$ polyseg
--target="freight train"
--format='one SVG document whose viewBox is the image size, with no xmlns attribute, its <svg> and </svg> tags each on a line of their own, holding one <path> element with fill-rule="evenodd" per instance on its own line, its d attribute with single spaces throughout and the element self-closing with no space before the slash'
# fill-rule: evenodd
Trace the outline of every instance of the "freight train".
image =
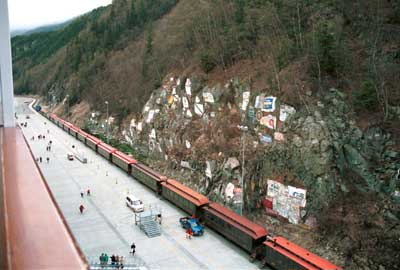
<svg viewBox="0 0 400 270">
<path fill-rule="evenodd" d="M 268 266 L 280 270 L 341 270 L 342 268 L 337 266 L 280 236 L 272 236 L 262 227 L 239 215 L 225 207 L 217 203 L 209 201 L 207 197 L 198 193 L 177 181 L 164 176 L 143 164 L 103 142 L 99 139 L 83 131 L 72 124 L 58 117 L 54 114 L 48 113 L 45 109 L 41 109 L 40 113 L 56 125 L 64 130 L 103 157 L 152 190 L 158 195 L 171 202 L 190 215 L 196 215 L 207 226 L 223 236 L 250 254 L 250 260 L 260 259 L 262 266 Z"/>
</svg>

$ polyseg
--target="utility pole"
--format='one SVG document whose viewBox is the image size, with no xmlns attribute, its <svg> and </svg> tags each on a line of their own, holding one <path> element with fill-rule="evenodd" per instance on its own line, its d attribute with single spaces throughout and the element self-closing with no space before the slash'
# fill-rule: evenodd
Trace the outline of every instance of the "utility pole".
<svg viewBox="0 0 400 270">
<path fill-rule="evenodd" d="M 69 96 L 67 93 L 66 97 L 67 107 L 67 120 L 69 120 Z"/>
<path fill-rule="evenodd" d="M 242 132 L 241 138 L 242 146 L 242 170 L 240 182 L 241 190 L 241 194 L 240 201 L 241 199 L 239 214 L 242 215 L 243 215 L 244 197 L 244 179 L 245 153 L 245 133 L 248 129 L 248 127 L 246 126 L 238 126 L 238 127 Z"/>
<path fill-rule="evenodd" d="M 109 103 L 110 102 L 106 101 L 105 102 L 107 109 L 107 116 L 106 123 L 107 123 L 106 130 L 107 138 L 107 142 L 109 145 Z"/>
</svg>

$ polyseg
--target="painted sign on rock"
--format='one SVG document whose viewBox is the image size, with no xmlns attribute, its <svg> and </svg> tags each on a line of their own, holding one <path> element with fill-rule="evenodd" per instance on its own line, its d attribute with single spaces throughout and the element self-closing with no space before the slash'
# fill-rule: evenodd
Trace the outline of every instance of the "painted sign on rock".
<svg viewBox="0 0 400 270">
<path fill-rule="evenodd" d="M 276 129 L 276 117 L 271 115 L 269 115 L 262 117 L 260 120 L 260 124 L 266 126 L 271 129 Z"/>
<path fill-rule="evenodd" d="M 262 107 L 262 111 L 267 112 L 273 112 L 275 111 L 275 107 L 276 97 L 270 96 L 269 97 L 265 97 L 263 103 Z"/>
</svg>

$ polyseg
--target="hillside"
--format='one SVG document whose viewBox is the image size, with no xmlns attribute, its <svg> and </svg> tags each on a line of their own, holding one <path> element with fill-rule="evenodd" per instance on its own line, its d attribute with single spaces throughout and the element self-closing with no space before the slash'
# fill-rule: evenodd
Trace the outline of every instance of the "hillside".
<svg viewBox="0 0 400 270">
<path fill-rule="evenodd" d="M 38 93 L 50 109 L 98 136 L 105 136 L 106 100 L 111 114 L 112 143 L 136 158 L 185 183 L 221 203 L 227 203 L 225 189 L 230 182 L 241 188 L 235 180 L 244 175 L 245 214 L 274 232 L 282 234 L 349 269 L 399 269 L 400 209 L 400 90 L 398 85 L 400 70 L 400 5 L 399 1 L 283 0 L 115 0 L 111 6 L 98 9 L 79 18 L 64 28 L 56 31 L 12 38 L 15 89 L 18 94 Z M 307 190 L 307 205 L 274 213 L 276 205 L 283 204 L 270 196 L 270 180 L 276 181 L 278 186 L 290 186 Z M 238 125 L 249 127 L 247 132 L 239 131 Z M 295 226 L 288 223 L 298 223 L 304 226 Z M 272 210 L 264 205 L 274 205 Z"/>
</svg>

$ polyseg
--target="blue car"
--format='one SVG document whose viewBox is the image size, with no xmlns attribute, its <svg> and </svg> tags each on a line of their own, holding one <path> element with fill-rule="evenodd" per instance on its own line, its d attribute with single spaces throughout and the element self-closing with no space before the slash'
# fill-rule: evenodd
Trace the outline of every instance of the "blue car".
<svg viewBox="0 0 400 270">
<path fill-rule="evenodd" d="M 202 236 L 204 233 L 204 226 L 203 226 L 199 224 L 197 219 L 195 218 L 187 217 L 183 217 L 179 219 L 179 221 L 181 225 L 185 230 L 191 228 L 192 231 L 194 236 Z"/>
</svg>

